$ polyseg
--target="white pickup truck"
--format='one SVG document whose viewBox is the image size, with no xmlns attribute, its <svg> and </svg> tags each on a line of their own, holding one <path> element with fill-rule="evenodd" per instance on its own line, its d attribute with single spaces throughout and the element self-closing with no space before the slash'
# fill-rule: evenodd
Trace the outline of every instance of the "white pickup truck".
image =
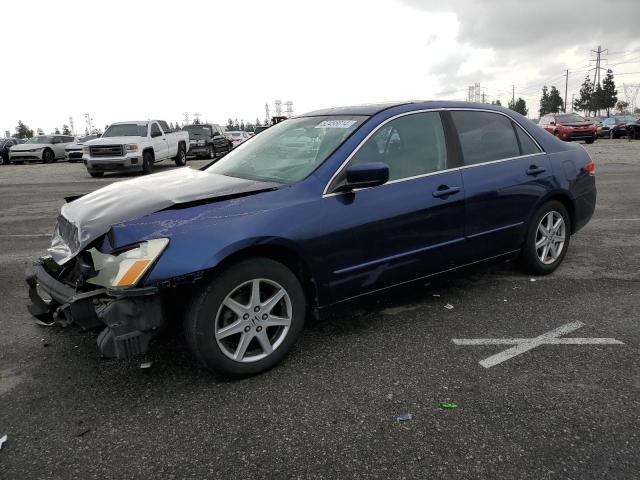
<svg viewBox="0 0 640 480">
<path fill-rule="evenodd" d="M 101 177 L 105 172 L 140 171 L 146 174 L 152 173 L 154 164 L 170 158 L 180 167 L 186 164 L 186 155 L 189 142 L 189 134 L 185 131 L 172 131 L 165 121 L 151 120 L 147 121 L 120 122 L 111 124 L 100 138 L 86 142 L 83 146 L 83 161 L 91 177 Z"/>
</svg>

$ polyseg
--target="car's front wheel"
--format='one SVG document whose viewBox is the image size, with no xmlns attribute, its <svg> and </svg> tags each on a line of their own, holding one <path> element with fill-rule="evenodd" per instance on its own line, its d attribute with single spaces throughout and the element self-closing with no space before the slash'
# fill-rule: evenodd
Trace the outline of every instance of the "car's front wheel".
<svg viewBox="0 0 640 480">
<path fill-rule="evenodd" d="M 176 166 L 185 166 L 187 162 L 187 158 L 186 149 L 184 145 L 183 144 L 179 144 L 177 154 L 174 158 L 174 159 Z"/>
<path fill-rule="evenodd" d="M 195 295 L 188 306 L 184 322 L 185 336 L 192 352 L 209 370 L 227 376 L 238 377 L 249 376 L 265 371 L 280 362 L 292 348 L 302 331 L 306 309 L 304 292 L 297 277 L 283 264 L 267 258 L 252 258 L 232 265 L 216 276 Z"/>
<path fill-rule="evenodd" d="M 214 145 L 209 145 L 208 150 L 208 159 L 214 159 L 216 155 L 215 154 L 215 150 Z"/>
<path fill-rule="evenodd" d="M 48 164 L 54 162 L 55 158 L 53 151 L 49 149 L 45 149 L 42 155 L 43 162 Z"/>
<path fill-rule="evenodd" d="M 154 159 L 154 158 L 153 154 L 149 151 L 145 151 L 143 154 L 142 170 L 144 175 L 153 173 Z"/>
<path fill-rule="evenodd" d="M 563 204 L 558 201 L 553 200 L 542 205 L 530 220 L 527 235 L 520 258 L 523 269 L 528 273 L 540 275 L 550 274 L 558 267 L 564 258 L 569 247 L 571 231 L 569 214 Z"/>
</svg>

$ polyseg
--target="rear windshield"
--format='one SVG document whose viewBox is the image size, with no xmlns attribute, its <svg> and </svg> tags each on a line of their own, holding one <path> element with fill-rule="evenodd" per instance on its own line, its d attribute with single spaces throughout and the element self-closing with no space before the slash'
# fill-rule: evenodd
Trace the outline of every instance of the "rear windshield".
<svg viewBox="0 0 640 480">
<path fill-rule="evenodd" d="M 133 136 L 146 137 L 147 135 L 147 124 L 115 124 L 117 125 L 112 125 L 104 132 L 103 137 Z"/>
<path fill-rule="evenodd" d="M 208 127 L 198 126 L 186 126 L 188 127 L 184 127 L 184 130 L 188 131 L 190 135 L 210 135 L 211 131 Z"/>
</svg>

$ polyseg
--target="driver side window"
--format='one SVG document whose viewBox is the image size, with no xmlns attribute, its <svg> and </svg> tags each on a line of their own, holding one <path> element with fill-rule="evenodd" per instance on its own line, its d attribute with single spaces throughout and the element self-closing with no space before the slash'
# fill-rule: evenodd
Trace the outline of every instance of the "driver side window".
<svg viewBox="0 0 640 480">
<path fill-rule="evenodd" d="M 445 136 L 439 112 L 426 112 L 406 115 L 389 122 L 381 128 L 363 144 L 350 161 L 350 165 L 375 162 L 385 163 L 389 168 L 389 181 L 418 176 L 443 170 L 447 168 L 447 154 Z"/>
<path fill-rule="evenodd" d="M 151 137 L 157 137 L 161 135 L 161 132 L 159 126 L 156 124 L 158 123 L 153 123 L 151 127 Z"/>
</svg>

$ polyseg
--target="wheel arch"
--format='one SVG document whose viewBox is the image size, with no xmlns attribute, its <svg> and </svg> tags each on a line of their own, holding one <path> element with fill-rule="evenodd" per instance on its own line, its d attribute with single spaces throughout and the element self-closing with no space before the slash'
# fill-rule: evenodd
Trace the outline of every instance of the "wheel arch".
<svg viewBox="0 0 640 480">
<path fill-rule="evenodd" d="M 224 256 L 209 272 L 209 277 L 229 267 L 234 264 L 247 259 L 260 257 L 267 258 L 281 263 L 291 270 L 294 275 L 298 278 L 304 290 L 308 309 L 313 311 L 320 303 L 318 285 L 309 261 L 294 247 L 285 243 L 277 242 L 279 243 L 264 243 L 241 246 Z"/>
<path fill-rule="evenodd" d="M 532 213 L 532 215 L 544 204 L 550 201 L 559 201 L 566 209 L 569 215 L 570 219 L 570 225 L 572 234 L 575 230 L 576 222 L 576 205 L 574 200 L 571 195 L 567 192 L 561 191 L 557 191 L 553 192 L 550 192 L 547 196 L 543 197 L 536 207 Z"/>
<path fill-rule="evenodd" d="M 147 147 L 143 149 L 142 152 L 143 155 L 148 152 L 151 154 L 155 161 L 155 154 L 153 148 L 154 147 Z"/>
</svg>

